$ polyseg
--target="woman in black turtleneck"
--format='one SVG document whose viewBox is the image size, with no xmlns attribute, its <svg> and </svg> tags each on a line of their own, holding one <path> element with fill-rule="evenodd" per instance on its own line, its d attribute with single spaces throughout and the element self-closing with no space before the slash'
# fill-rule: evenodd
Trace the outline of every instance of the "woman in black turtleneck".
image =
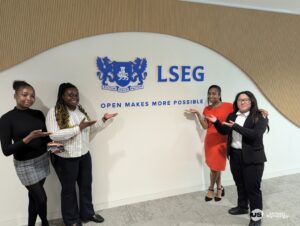
<svg viewBox="0 0 300 226">
<path fill-rule="evenodd" d="M 47 151 L 47 144 L 50 140 L 46 131 L 45 118 L 41 111 L 30 109 L 35 100 L 35 92 L 33 87 L 24 81 L 16 81 L 12 84 L 15 91 L 14 97 L 16 101 L 16 107 L 2 116 L 0 120 L 0 137 L 2 150 L 5 156 L 13 155 L 15 168 L 18 176 L 23 185 L 27 188 L 29 197 L 29 209 L 28 226 L 34 226 L 38 214 L 40 217 L 42 222 L 42 226 L 49 226 L 47 218 L 47 197 L 43 187 L 46 177 L 49 173 L 49 163 Z"/>
</svg>

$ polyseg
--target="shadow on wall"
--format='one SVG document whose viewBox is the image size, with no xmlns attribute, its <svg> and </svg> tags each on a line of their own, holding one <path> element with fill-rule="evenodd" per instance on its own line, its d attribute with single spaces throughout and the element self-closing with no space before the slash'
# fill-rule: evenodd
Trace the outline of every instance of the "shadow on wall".
<svg viewBox="0 0 300 226">
<path fill-rule="evenodd" d="M 48 211 L 49 219 L 60 218 L 61 218 L 60 203 L 60 196 L 61 186 L 52 164 L 50 162 L 50 174 L 47 178 L 45 184 L 45 189 L 47 194 L 48 204 Z M 47 112 L 48 114 L 49 109 L 39 97 L 37 97 L 34 104 L 32 108 L 37 109 L 43 112 L 43 113 L 46 118 Z"/>
<path fill-rule="evenodd" d="M 201 190 L 205 190 L 207 186 L 210 182 L 210 172 L 208 168 L 207 166 L 206 168 L 205 160 L 204 147 L 201 147 L 202 143 L 203 145 L 204 143 L 206 132 L 206 130 L 202 128 L 202 127 L 199 122 L 197 117 L 193 114 L 185 112 L 184 111 L 184 116 L 185 116 L 187 120 L 194 120 L 197 133 L 199 138 L 199 152 L 196 153 L 196 154 L 195 158 L 197 159 L 199 166 L 201 170 L 201 176 L 202 180 L 200 184 L 202 185 Z M 202 149 L 202 152 L 200 152 L 201 151 Z"/>
<path fill-rule="evenodd" d="M 48 107 L 44 105 L 43 101 L 38 97 L 36 97 L 34 105 L 32 107 L 33 109 L 37 109 L 43 112 L 43 113 L 46 118 L 47 112 L 48 114 L 49 109 Z"/>
</svg>

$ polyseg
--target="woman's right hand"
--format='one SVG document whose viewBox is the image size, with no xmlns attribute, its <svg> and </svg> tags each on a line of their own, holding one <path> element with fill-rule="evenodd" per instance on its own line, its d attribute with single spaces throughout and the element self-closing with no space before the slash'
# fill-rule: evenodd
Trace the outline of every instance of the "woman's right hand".
<svg viewBox="0 0 300 226">
<path fill-rule="evenodd" d="M 193 113 L 199 116 L 201 116 L 199 111 L 197 109 L 191 108 L 189 109 L 187 109 L 186 112 L 191 113 Z"/>
<path fill-rule="evenodd" d="M 28 134 L 24 139 L 23 137 L 23 141 L 26 145 L 27 144 L 32 140 L 37 138 L 49 136 L 52 133 L 50 132 L 44 132 L 40 129 L 41 130 L 34 130 Z"/>
<path fill-rule="evenodd" d="M 85 118 L 80 122 L 79 127 L 81 131 L 86 128 L 96 123 L 97 121 L 96 120 L 90 121 L 86 121 L 86 118 Z"/>
<path fill-rule="evenodd" d="M 198 110 L 193 108 L 189 108 L 191 109 L 187 109 L 186 112 L 195 114 L 197 121 L 198 119 L 203 129 L 207 129 L 208 127 L 207 121 L 205 119 L 204 115 L 202 116 Z"/>
</svg>

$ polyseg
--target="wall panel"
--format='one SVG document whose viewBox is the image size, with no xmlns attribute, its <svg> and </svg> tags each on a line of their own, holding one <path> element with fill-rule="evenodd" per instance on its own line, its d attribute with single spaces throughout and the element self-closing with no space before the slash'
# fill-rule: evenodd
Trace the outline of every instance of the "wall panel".
<svg viewBox="0 0 300 226">
<path fill-rule="evenodd" d="M 0 0 L 0 19 L 1 23 L 0 34 L 0 70 L 4 70 L 24 61 L 29 58 L 49 49 L 67 42 L 85 37 L 101 34 L 126 31 L 138 31 L 168 34 L 191 40 L 206 46 L 220 53 L 233 62 L 251 78 L 265 95 L 280 112 L 296 125 L 300 127 L 300 99 L 296 97 L 300 88 L 300 77 L 298 73 L 300 69 L 300 44 L 298 40 L 300 32 L 300 16 L 292 15 L 201 4 L 170 0 L 50 0 Z"/>
</svg>

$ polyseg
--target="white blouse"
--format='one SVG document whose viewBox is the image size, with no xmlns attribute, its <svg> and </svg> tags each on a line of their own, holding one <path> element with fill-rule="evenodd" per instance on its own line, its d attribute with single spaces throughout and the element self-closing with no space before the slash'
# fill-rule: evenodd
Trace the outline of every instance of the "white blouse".
<svg viewBox="0 0 300 226">
<path fill-rule="evenodd" d="M 231 147 L 235 148 L 236 149 L 242 149 L 242 135 L 239 133 L 233 130 L 232 133 L 232 138 Z M 236 114 L 237 114 L 237 119 L 236 117 L 235 123 L 243 127 L 244 124 L 246 120 L 250 113 L 249 111 L 245 113 L 241 113 L 239 110 Z"/>
<path fill-rule="evenodd" d="M 64 158 L 68 158 L 79 157 L 89 152 L 89 138 L 90 132 L 99 131 L 103 129 L 113 121 L 113 118 L 105 121 L 105 124 L 101 119 L 91 126 L 84 129 L 80 131 L 79 125 L 82 120 L 87 117 L 77 108 L 73 111 L 68 109 L 69 115 L 69 123 L 71 128 L 60 129 L 57 123 L 55 115 L 55 109 L 54 107 L 49 110 L 46 119 L 46 123 L 47 131 L 53 133 L 49 136 L 53 141 L 58 142 L 64 145 L 65 151 L 61 153 L 57 153 L 57 155 Z"/>
</svg>

